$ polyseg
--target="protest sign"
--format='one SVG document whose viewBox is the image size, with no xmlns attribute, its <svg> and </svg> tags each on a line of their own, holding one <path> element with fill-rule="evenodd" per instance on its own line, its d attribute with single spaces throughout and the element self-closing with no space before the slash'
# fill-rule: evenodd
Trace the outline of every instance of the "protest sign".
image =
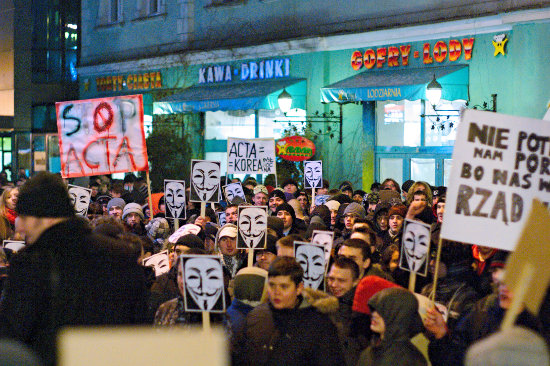
<svg viewBox="0 0 550 366">
<path fill-rule="evenodd" d="M 525 223 L 514 252 L 508 258 L 505 269 L 505 282 L 509 290 L 514 296 L 503 323 L 503 329 L 511 327 L 517 315 L 521 312 L 522 304 L 533 314 L 538 314 L 550 281 L 550 249 L 548 245 L 550 241 L 550 214 L 545 206 L 539 200 L 534 200 L 531 210 Z"/>
<path fill-rule="evenodd" d="M 246 197 L 241 183 L 239 182 L 235 182 L 222 187 L 223 189 L 224 195 L 227 202 L 231 204 L 232 203 L 234 199 L 238 197 L 242 199 L 242 201 L 246 201 Z"/>
<path fill-rule="evenodd" d="M 26 244 L 25 241 L 7 240 L 3 240 L 2 247 L 3 245 L 3 248 L 11 250 L 13 252 L 17 252 L 22 249 L 25 248 Z"/>
<path fill-rule="evenodd" d="M 322 161 L 304 161 L 304 189 L 321 188 L 323 187 L 323 181 L 322 176 L 323 178 L 322 167 Z"/>
<path fill-rule="evenodd" d="M 91 198 L 91 189 L 69 184 L 68 187 L 68 192 L 72 203 L 75 209 L 76 214 L 86 218 L 89 205 Z"/>
<path fill-rule="evenodd" d="M 228 138 L 227 143 L 228 159 L 227 174 L 276 174 L 275 155 L 275 143 L 273 138 L 248 139 Z"/>
<path fill-rule="evenodd" d="M 311 241 L 313 244 L 322 245 L 324 249 L 325 257 L 325 263 L 328 268 L 328 266 L 332 250 L 334 237 L 334 231 L 314 230 L 313 229 Z"/>
<path fill-rule="evenodd" d="M 209 202 L 218 203 L 220 200 L 220 184 L 221 168 L 220 170 L 221 163 L 216 161 L 196 160 L 192 160 L 191 175 L 190 182 L 191 180 L 191 185 L 190 202 L 199 202 L 204 203 Z M 200 216 L 205 216 L 202 212 Z"/>
<path fill-rule="evenodd" d="M 239 249 L 248 249 L 265 248 L 267 235 L 266 236 L 267 228 L 267 206 L 238 206 L 238 238 L 236 247 Z"/>
<path fill-rule="evenodd" d="M 224 279 L 222 266 L 220 257 L 213 255 L 181 255 L 181 267 L 184 283 L 185 294 L 184 299 L 185 311 L 198 312 L 214 312 L 221 313 L 225 312 Z"/>
<path fill-rule="evenodd" d="M 186 219 L 186 189 L 184 180 L 169 180 L 165 179 L 164 182 L 165 212 L 165 218 L 182 219 Z"/>
<path fill-rule="evenodd" d="M 323 290 L 323 281 L 326 269 L 325 270 L 326 265 L 324 247 L 320 245 L 304 242 L 294 241 L 294 250 L 296 261 L 300 264 L 304 271 L 303 277 L 304 287 Z"/>
<path fill-rule="evenodd" d="M 399 267 L 404 270 L 416 273 L 426 277 L 428 265 L 428 258 L 430 243 L 430 225 L 424 223 L 419 221 L 405 219 L 402 238 L 400 261 Z"/>
<path fill-rule="evenodd" d="M 226 214 L 225 211 L 219 211 L 221 212 L 216 212 L 217 218 L 218 220 L 218 224 L 220 227 L 226 224 L 227 222 L 226 218 Z"/>
<path fill-rule="evenodd" d="M 163 274 L 168 272 L 170 268 L 169 265 L 169 259 L 168 250 L 165 250 L 144 259 L 143 260 L 143 266 L 148 267 L 153 267 L 155 272 L 155 276 L 157 277 Z"/>
<path fill-rule="evenodd" d="M 502 115 L 490 112 L 466 110 L 458 127 L 453 156 L 453 164 L 446 196 L 446 207 L 441 234 L 444 239 L 481 245 L 506 250 L 513 250 L 531 207 L 532 201 L 536 197 L 546 204 L 550 201 L 550 122 L 546 121 Z"/>
<path fill-rule="evenodd" d="M 124 96 L 63 102 L 56 103 L 57 120 L 61 167 L 61 174 L 65 178 L 128 172 L 139 171 L 148 171 L 148 162 L 143 123 L 143 103 L 141 95 Z"/>
</svg>

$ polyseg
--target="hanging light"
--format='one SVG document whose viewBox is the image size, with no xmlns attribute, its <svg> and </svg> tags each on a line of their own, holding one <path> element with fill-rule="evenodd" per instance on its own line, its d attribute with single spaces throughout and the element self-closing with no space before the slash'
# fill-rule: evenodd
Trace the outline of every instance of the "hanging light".
<svg viewBox="0 0 550 366">
<path fill-rule="evenodd" d="M 441 84 L 437 81 L 434 74 L 433 80 L 427 85 L 426 90 L 426 96 L 430 104 L 435 108 L 439 102 L 441 98 L 442 92 L 442 88 Z"/>
<path fill-rule="evenodd" d="M 285 88 L 278 97 L 278 102 L 280 110 L 285 114 L 289 112 L 291 108 L 292 102 L 292 97 L 288 92 L 287 93 Z"/>
</svg>

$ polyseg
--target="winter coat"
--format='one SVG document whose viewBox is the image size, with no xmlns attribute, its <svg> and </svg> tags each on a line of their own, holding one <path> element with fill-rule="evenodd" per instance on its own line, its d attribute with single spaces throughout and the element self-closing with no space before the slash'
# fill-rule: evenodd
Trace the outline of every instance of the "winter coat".
<svg viewBox="0 0 550 366">
<path fill-rule="evenodd" d="M 382 339 L 375 339 L 372 345 L 363 352 L 357 365 L 360 366 L 394 366 L 398 365 L 417 366 L 427 365 L 427 361 L 418 349 L 410 342 L 410 338 L 420 332 L 423 328 L 422 321 L 418 313 L 418 302 L 413 294 L 405 289 L 393 287 L 382 290 L 373 296 L 368 303 L 372 310 L 377 312 L 384 319 L 385 327 L 384 335 Z"/>
<path fill-rule="evenodd" d="M 146 291 L 143 272 L 129 248 L 114 239 L 92 232 L 87 223 L 82 219 L 74 217 L 51 227 L 42 233 L 35 243 L 28 246 L 13 257 L 9 267 L 8 278 L 0 304 L 0 337 L 14 338 L 30 346 L 43 360 L 45 364 L 55 364 L 56 333 L 62 326 L 132 324 L 144 322 L 146 307 Z"/>
<path fill-rule="evenodd" d="M 460 319 L 453 332 L 446 335 L 440 339 L 436 339 L 431 341 L 428 348 L 430 361 L 433 366 L 446 366 L 463 365 L 467 348 L 476 341 L 486 337 L 498 331 L 505 314 L 505 310 L 500 307 L 497 294 L 492 294 L 475 303 L 473 310 Z M 526 311 L 524 311 L 517 316 L 515 324 L 523 326 L 538 332 L 540 328 L 539 324 L 535 317 Z"/>
<path fill-rule="evenodd" d="M 316 307 L 304 298 L 300 296 L 299 303 L 295 308 L 278 310 L 272 307 L 270 303 L 261 304 L 248 314 L 246 321 L 245 337 L 246 347 L 241 350 L 245 353 L 244 365 L 283 365 L 287 366 L 302 365 L 314 366 L 319 365 L 341 365 L 345 363 L 341 351 L 336 328 L 329 318 L 323 311 L 334 311 L 334 300 L 319 299 L 315 300 Z"/>
<path fill-rule="evenodd" d="M 227 309 L 227 314 L 229 323 L 233 334 L 238 334 L 242 333 L 245 327 L 246 323 L 246 318 L 249 313 L 255 308 L 235 298 L 234 298 L 231 304 Z"/>
<path fill-rule="evenodd" d="M 160 305 L 155 315 L 154 326 L 169 326 L 190 327 L 194 327 L 202 324 L 202 312 L 185 312 L 184 302 L 180 295 L 179 296 Z M 210 319 L 213 324 L 226 324 L 226 315 L 223 313 L 209 313 Z"/>
</svg>

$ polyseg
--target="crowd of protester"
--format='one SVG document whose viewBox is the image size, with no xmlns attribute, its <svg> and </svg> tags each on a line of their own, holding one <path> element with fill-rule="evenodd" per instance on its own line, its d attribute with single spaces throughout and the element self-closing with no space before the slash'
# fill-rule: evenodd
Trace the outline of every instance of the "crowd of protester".
<svg viewBox="0 0 550 366">
<path fill-rule="evenodd" d="M 324 198 L 324 203 L 316 205 L 311 192 L 290 178 L 278 187 L 264 186 L 251 177 L 241 182 L 246 197 L 209 205 L 202 217 L 199 203 L 186 202 L 186 220 L 165 219 L 166 204 L 162 193 L 153 194 L 153 204 L 150 208 L 145 180 L 130 174 L 122 181 L 90 176 L 91 200 L 86 218 L 76 216 L 67 192 L 66 181 L 52 173 L 40 173 L 31 179 L 13 184 L 5 182 L 0 201 L 0 235 L 3 240 L 24 240 L 27 247 L 14 253 L 6 247 L 0 254 L 2 296 L 0 302 L 0 337 L 21 342 L 21 353 L 38 354 L 37 364 L 49 365 L 56 363 L 56 333 L 66 325 L 106 325 L 135 324 L 159 327 L 200 327 L 202 314 L 185 311 L 180 254 L 218 255 L 223 266 L 227 310 L 222 314 L 210 314 L 212 325 L 224 328 L 234 365 L 549 365 L 547 343 L 550 339 L 550 307 L 547 295 L 538 315 L 522 310 L 513 329 L 499 333 L 500 324 L 514 297 L 503 281 L 507 252 L 477 245 L 443 240 L 439 268 L 435 274 L 435 255 L 445 208 L 446 188 L 408 180 L 401 185 L 392 178 L 372 185 L 369 192 L 354 188 L 349 181 L 334 185 L 323 179 L 323 187 L 316 189 L 315 196 Z M 334 241 L 322 291 L 304 287 L 304 270 L 294 258 L 294 241 L 309 242 L 314 230 L 334 231 Z M 410 291 L 410 272 L 400 268 L 402 234 L 405 218 L 431 225 L 431 244 L 427 277 L 418 276 Z M 247 251 L 236 247 L 239 205 L 269 206 L 266 247 L 254 251 L 254 266 L 247 267 Z M 170 269 L 157 277 L 151 267 L 143 267 L 143 259 L 167 249 Z M 429 297 L 435 292 L 436 306 L 422 304 L 418 295 Z M 225 212 L 226 223 L 219 225 L 217 212 Z M 222 178 L 220 186 L 240 180 Z M 438 276 L 437 289 L 433 287 L 433 276 Z"/>
</svg>

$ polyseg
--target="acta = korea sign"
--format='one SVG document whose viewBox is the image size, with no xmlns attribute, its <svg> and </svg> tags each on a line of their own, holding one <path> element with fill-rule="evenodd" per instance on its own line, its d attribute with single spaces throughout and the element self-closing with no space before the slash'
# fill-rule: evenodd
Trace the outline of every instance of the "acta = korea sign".
<svg viewBox="0 0 550 366">
<path fill-rule="evenodd" d="M 62 102 L 56 103 L 57 119 L 62 177 L 64 178 L 148 170 L 148 162 L 143 123 L 143 106 L 142 95 L 126 96 Z"/>
</svg>

